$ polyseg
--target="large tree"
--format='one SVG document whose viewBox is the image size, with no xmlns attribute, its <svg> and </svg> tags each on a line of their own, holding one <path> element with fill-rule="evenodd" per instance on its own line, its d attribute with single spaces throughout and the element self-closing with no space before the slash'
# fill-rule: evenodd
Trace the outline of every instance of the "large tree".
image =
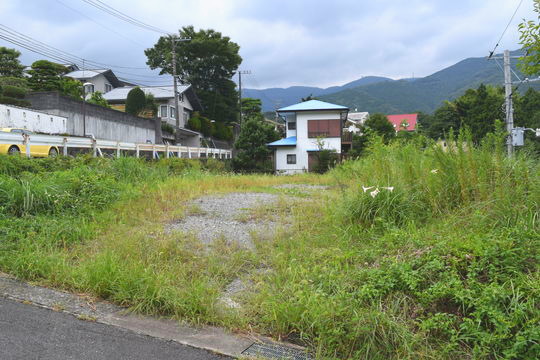
<svg viewBox="0 0 540 360">
<path fill-rule="evenodd" d="M 19 58 L 21 53 L 17 50 L 4 47 L 0 47 L 0 76 L 15 77 L 23 77 L 24 66 L 20 63 Z"/>
<path fill-rule="evenodd" d="M 193 86 L 203 105 L 203 115 L 213 120 L 220 121 L 231 121 L 236 120 L 238 95 L 232 78 L 242 61 L 239 52 L 239 45 L 233 42 L 227 37 L 211 29 L 195 31 L 193 26 L 182 27 L 179 33 L 179 38 L 190 38 L 190 41 L 176 42 L 175 48 L 177 56 L 176 67 L 177 74 L 182 82 L 189 83 Z M 153 48 L 144 51 L 148 59 L 147 63 L 151 69 L 161 69 L 161 74 L 172 74 L 172 37 L 165 36 L 160 38 Z"/>
<path fill-rule="evenodd" d="M 45 60 L 38 60 L 31 65 L 31 70 L 27 71 L 31 76 L 28 81 L 29 87 L 34 91 L 61 91 L 63 86 L 62 76 L 69 71 L 65 66 Z"/>
</svg>

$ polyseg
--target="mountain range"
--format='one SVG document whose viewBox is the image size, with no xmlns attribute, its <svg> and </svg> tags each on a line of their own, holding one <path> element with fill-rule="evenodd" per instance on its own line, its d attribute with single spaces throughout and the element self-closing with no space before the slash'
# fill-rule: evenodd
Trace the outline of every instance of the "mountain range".
<svg viewBox="0 0 540 360">
<path fill-rule="evenodd" d="M 488 60 L 484 57 L 465 59 L 455 64 L 423 78 L 393 80 L 387 77 L 375 76 L 367 76 L 341 86 L 335 86 L 327 88 L 296 86 L 285 88 L 253 89 L 243 89 L 243 96 L 261 99 L 264 112 L 270 111 L 299 102 L 303 98 L 312 95 L 321 100 L 346 106 L 352 110 L 384 113 L 388 114 L 397 113 L 405 113 L 421 111 L 431 113 L 446 100 L 452 100 L 460 96 L 468 89 L 478 87 L 481 83 L 500 86 L 503 82 L 502 59 L 496 60 Z M 517 59 L 512 59 L 511 64 L 514 71 L 522 78 L 522 74 L 516 69 Z M 521 51 L 514 51 L 510 55 L 515 56 L 522 55 Z M 521 86 L 519 90 L 525 90 L 528 86 Z M 495 55 L 497 59 L 503 55 Z"/>
</svg>

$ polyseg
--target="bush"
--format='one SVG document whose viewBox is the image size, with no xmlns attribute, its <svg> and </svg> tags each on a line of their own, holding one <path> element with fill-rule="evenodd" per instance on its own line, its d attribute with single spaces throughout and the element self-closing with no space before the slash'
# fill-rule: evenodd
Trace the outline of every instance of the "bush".
<svg viewBox="0 0 540 360">
<path fill-rule="evenodd" d="M 175 132 L 174 127 L 170 124 L 166 122 L 162 122 L 161 125 L 161 127 L 162 131 L 167 132 L 171 134 L 174 134 Z"/>
<path fill-rule="evenodd" d="M 126 104 L 125 109 L 126 113 L 136 116 L 138 116 L 140 112 L 144 110 L 146 105 L 146 95 L 139 86 L 138 86 L 129 91 L 126 100 Z"/>
</svg>

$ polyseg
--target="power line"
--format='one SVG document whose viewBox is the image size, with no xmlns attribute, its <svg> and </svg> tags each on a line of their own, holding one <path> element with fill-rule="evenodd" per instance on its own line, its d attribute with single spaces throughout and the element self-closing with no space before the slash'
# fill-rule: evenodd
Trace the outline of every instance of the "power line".
<svg viewBox="0 0 540 360">
<path fill-rule="evenodd" d="M 81 67 L 83 61 L 92 66 L 99 67 L 126 69 L 148 70 L 148 68 L 140 67 L 133 67 L 109 64 L 91 60 L 84 59 L 78 56 L 59 49 L 32 38 L 6 26 L 7 25 L 0 24 L 0 33 L 2 39 L 31 51 L 61 62 L 71 63 Z"/>
<path fill-rule="evenodd" d="M 133 43 L 144 47 L 144 45 L 126 36 L 95 20 L 89 16 L 68 5 L 62 1 L 60 0 L 55 0 L 63 6 L 67 8 L 92 22 L 109 31 Z"/>
<path fill-rule="evenodd" d="M 115 17 L 133 25 L 143 29 L 155 32 L 162 34 L 170 34 L 165 30 L 161 29 L 145 23 L 130 16 L 114 8 L 99 0 L 82 0 L 82 1 Z"/>
<path fill-rule="evenodd" d="M 499 45 L 501 41 L 512 22 L 514 18 L 522 4 L 524 0 L 520 0 L 520 1 L 517 7 L 514 12 L 505 28 L 496 44 L 494 48 L 490 53 L 488 57 L 488 59 L 492 57 Z"/>
</svg>

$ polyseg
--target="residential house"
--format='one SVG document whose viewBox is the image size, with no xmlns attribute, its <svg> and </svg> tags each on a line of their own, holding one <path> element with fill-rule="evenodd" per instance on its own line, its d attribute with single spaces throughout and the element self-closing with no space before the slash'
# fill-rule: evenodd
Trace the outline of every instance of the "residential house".
<svg viewBox="0 0 540 360">
<path fill-rule="evenodd" d="M 78 80 L 83 83 L 93 83 L 93 89 L 89 92 L 96 92 L 98 91 L 104 94 L 109 92 L 115 88 L 119 87 L 124 86 L 124 82 L 118 79 L 112 70 L 108 69 L 103 69 L 81 70 L 77 69 L 64 75 L 65 77 L 69 77 Z"/>
<path fill-rule="evenodd" d="M 323 149 L 333 150 L 340 155 L 342 148 L 342 131 L 349 109 L 346 107 L 316 100 L 311 100 L 282 108 L 276 111 L 286 120 L 286 138 L 268 144 L 274 151 L 274 158 L 275 170 L 279 173 L 290 174 L 308 171 L 312 170 L 317 162 L 317 152 Z"/>
<path fill-rule="evenodd" d="M 180 127 L 179 132 L 182 145 L 193 146 L 200 146 L 200 133 L 187 129 L 186 126 L 194 111 L 202 111 L 202 106 L 191 85 L 182 85 L 178 87 L 178 100 L 180 120 Z M 158 115 L 163 123 L 166 123 L 176 128 L 176 117 L 173 86 L 140 86 L 141 90 L 146 94 L 152 94 L 158 105 Z M 128 94 L 135 86 L 124 86 L 116 88 L 111 91 L 104 94 L 104 98 L 108 101 L 112 108 L 121 111 L 125 111 L 125 105 Z"/>
<path fill-rule="evenodd" d="M 396 132 L 401 131 L 416 131 L 417 120 L 418 114 L 397 114 L 395 115 L 387 115 L 388 120 L 394 127 Z"/>
</svg>

